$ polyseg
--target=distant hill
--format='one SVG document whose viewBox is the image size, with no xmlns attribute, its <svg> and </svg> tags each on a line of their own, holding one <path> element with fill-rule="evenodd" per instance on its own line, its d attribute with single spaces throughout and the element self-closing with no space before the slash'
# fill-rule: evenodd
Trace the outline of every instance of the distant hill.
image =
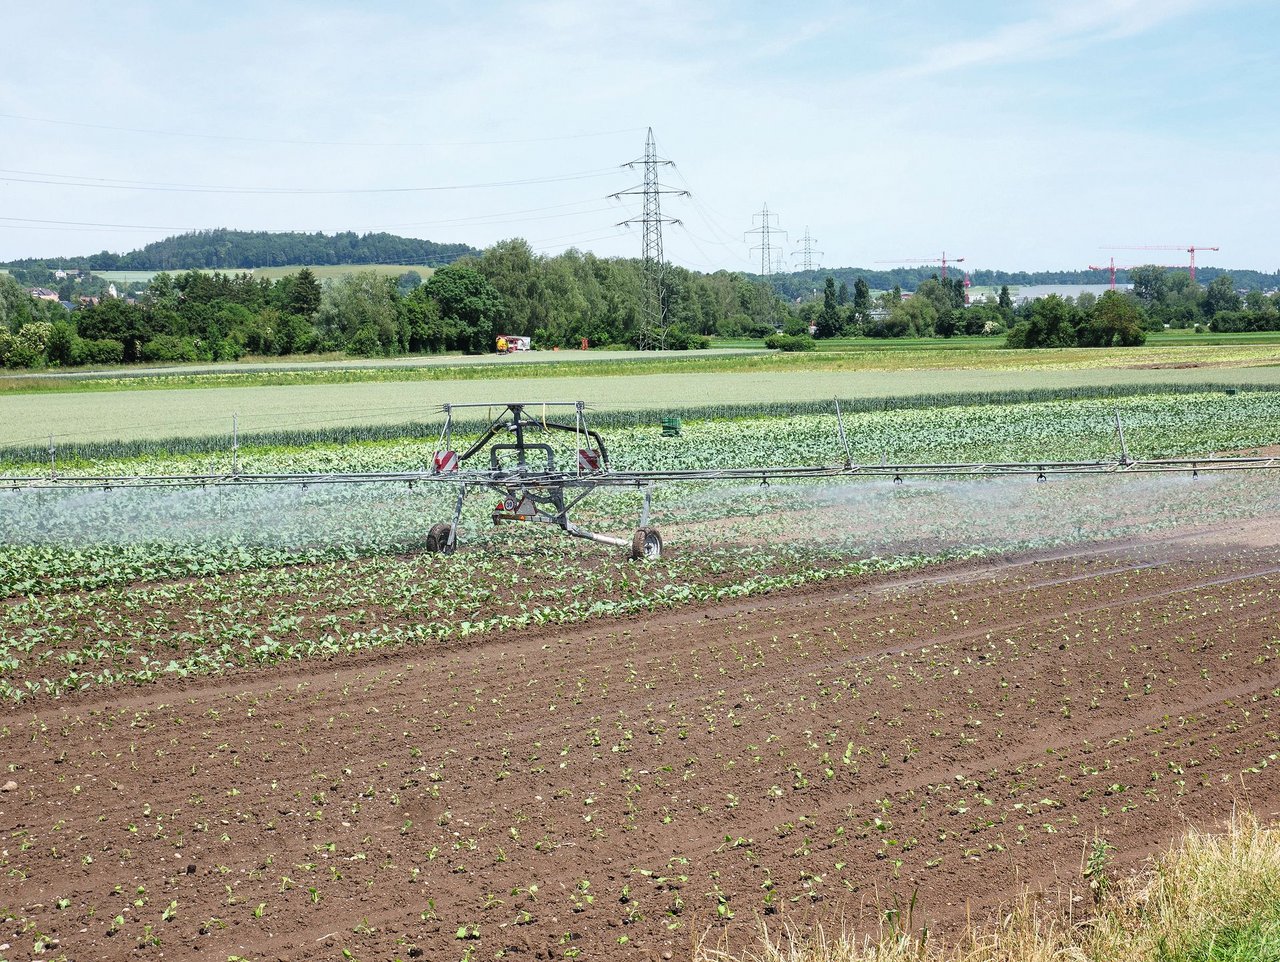
<svg viewBox="0 0 1280 962">
<path fill-rule="evenodd" d="M 125 254 L 107 252 L 77 257 L 31 258 L 12 261 L 6 267 L 22 268 L 177 271 L 195 269 L 246 270 L 253 268 L 296 265 L 389 264 L 445 265 L 465 255 L 480 253 L 466 244 L 446 244 L 383 233 L 358 234 L 349 231 L 330 235 L 318 233 L 247 231 L 215 229 L 188 233 L 166 238 Z"/>
<path fill-rule="evenodd" d="M 901 267 L 888 270 L 844 267 L 772 275 L 770 279 L 775 290 L 782 296 L 792 300 L 811 296 L 815 290 L 821 294 L 827 277 L 832 277 L 837 285 L 843 282 L 852 290 L 858 277 L 863 277 L 872 290 L 891 290 L 896 284 L 906 291 L 914 291 L 920 283 L 941 272 L 939 264 L 926 267 Z M 1040 271 L 1006 271 L 982 269 L 969 272 L 972 284 L 979 287 L 1001 286 L 1105 284 L 1111 279 L 1108 270 Z M 1280 273 L 1269 273 L 1250 270 L 1197 266 L 1197 282 L 1205 286 L 1220 274 L 1230 274 L 1235 288 L 1268 291 L 1280 287 Z M 948 278 L 964 274 L 963 265 L 948 264 Z M 1116 270 L 1116 283 L 1127 284 L 1130 280 L 1128 271 Z"/>
</svg>

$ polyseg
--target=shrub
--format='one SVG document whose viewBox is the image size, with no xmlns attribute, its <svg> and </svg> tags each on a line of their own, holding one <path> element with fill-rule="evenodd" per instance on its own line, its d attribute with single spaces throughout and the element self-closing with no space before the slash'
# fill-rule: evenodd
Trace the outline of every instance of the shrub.
<svg viewBox="0 0 1280 962">
<path fill-rule="evenodd" d="M 90 365 L 118 364 L 123 362 L 124 346 L 122 342 L 112 339 L 86 339 L 78 338 L 73 341 L 71 353 L 71 364 L 79 366 Z"/>
<path fill-rule="evenodd" d="M 48 322 L 38 321 L 24 324 L 13 335 L 5 335 L 0 342 L 0 365 L 9 367 L 26 368 L 42 366 L 46 363 L 48 345 L 54 334 L 53 325 Z"/>
<path fill-rule="evenodd" d="M 812 337 L 806 334 L 793 335 L 775 333 L 765 338 L 765 346 L 770 349 L 788 352 L 797 352 L 812 351 L 816 349 L 816 342 Z"/>
<path fill-rule="evenodd" d="M 144 343 L 139 350 L 139 359 L 147 362 L 194 361 L 198 359 L 196 347 L 190 339 L 169 335 L 159 335 Z"/>
<path fill-rule="evenodd" d="M 348 340 L 345 348 L 347 353 L 358 356 L 367 357 L 379 356 L 385 353 L 378 334 L 378 330 L 373 324 L 367 324 L 356 330 Z"/>
</svg>

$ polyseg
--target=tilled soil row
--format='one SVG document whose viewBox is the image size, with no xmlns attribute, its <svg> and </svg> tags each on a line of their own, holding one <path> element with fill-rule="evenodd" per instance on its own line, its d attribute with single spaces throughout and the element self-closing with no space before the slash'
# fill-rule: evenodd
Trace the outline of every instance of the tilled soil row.
<svg viewBox="0 0 1280 962">
<path fill-rule="evenodd" d="M 898 577 L 834 583 L 689 610 L 507 634 L 439 652 L 411 649 L 130 692 L 116 703 L 100 693 L 47 702 L 2 718 L 15 788 L 0 796 L 8 922 L 2 939 L 26 951 L 43 935 L 70 958 L 334 958 L 487 957 L 679 957 L 702 933 L 749 941 L 758 917 L 871 923 L 880 907 L 916 896 L 924 917 L 943 927 L 993 909 L 1024 887 L 1078 887 L 1082 848 L 1098 834 L 1116 847 L 1126 868 L 1169 842 L 1186 822 L 1211 823 L 1241 800 L 1266 817 L 1278 808 L 1280 556 L 1269 521 L 1174 537 Z"/>
</svg>

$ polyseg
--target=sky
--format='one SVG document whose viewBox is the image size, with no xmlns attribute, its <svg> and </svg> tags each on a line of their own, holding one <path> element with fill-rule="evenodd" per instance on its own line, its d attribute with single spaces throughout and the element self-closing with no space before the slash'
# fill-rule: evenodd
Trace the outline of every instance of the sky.
<svg viewBox="0 0 1280 962">
<path fill-rule="evenodd" d="M 693 270 L 761 271 L 762 212 L 767 210 L 774 271 L 816 267 L 874 267 L 946 257 L 970 269 L 1075 270 L 1094 264 L 1186 263 L 1186 251 L 1108 250 L 1142 246 L 1198 247 L 1197 264 L 1278 271 L 1280 139 L 1280 5 L 1271 0 L 1075 0 L 1068 2 L 817 0 L 799 4 L 720 0 L 479 0 L 248 2 L 118 0 L 109 5 L 71 0 L 56 6 L 7 4 L 0 61 L 0 259 L 128 251 L 175 233 L 203 229 L 387 232 L 479 247 L 518 236 L 546 255 L 572 247 L 602 256 L 640 256 L 639 197 L 640 165 L 650 127 L 663 165 L 666 259 Z"/>
</svg>

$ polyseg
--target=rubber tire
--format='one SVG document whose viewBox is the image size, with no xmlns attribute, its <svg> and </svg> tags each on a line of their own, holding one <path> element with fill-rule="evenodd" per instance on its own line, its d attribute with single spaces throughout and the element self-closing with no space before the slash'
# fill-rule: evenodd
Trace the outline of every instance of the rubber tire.
<svg viewBox="0 0 1280 962">
<path fill-rule="evenodd" d="M 658 529 L 650 527 L 638 528 L 633 535 L 631 550 L 631 559 L 636 560 L 656 560 L 662 558 L 663 542 Z"/>
<path fill-rule="evenodd" d="M 449 545 L 449 536 L 452 524 L 446 522 L 433 525 L 429 532 L 426 543 L 427 551 L 432 553 L 451 554 L 456 550 L 457 544 L 456 536 L 453 544 Z"/>
</svg>

